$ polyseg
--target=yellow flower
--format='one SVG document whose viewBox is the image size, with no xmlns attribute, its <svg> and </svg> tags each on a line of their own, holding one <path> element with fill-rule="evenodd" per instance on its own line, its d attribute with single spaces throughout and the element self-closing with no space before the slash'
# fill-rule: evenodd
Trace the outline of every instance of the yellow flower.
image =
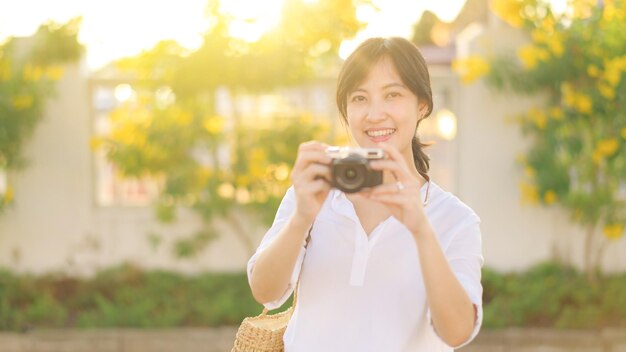
<svg viewBox="0 0 626 352">
<path fill-rule="evenodd" d="M 526 166 L 524 170 L 525 175 L 529 178 L 534 178 L 536 174 L 536 170 L 533 168 L 529 166 Z"/>
<path fill-rule="evenodd" d="M 574 91 L 569 83 L 563 83 L 561 87 L 563 101 L 565 105 L 569 107 L 573 107 L 576 103 L 576 95 Z"/>
<path fill-rule="evenodd" d="M 14 197 L 14 193 L 13 188 L 9 186 L 7 188 L 3 197 L 5 204 L 6 204 L 10 203 L 13 199 Z"/>
<path fill-rule="evenodd" d="M 518 56 L 521 60 L 524 67 L 528 69 L 533 69 L 537 64 L 536 50 L 535 50 L 534 46 L 524 46 L 526 47 L 521 47 L 517 52 Z"/>
<path fill-rule="evenodd" d="M 144 130 L 137 125 L 131 122 L 126 121 L 126 122 L 117 124 L 110 134 L 110 138 L 119 143 L 126 145 L 134 145 L 140 147 L 144 147 L 147 141 L 147 137 Z"/>
<path fill-rule="evenodd" d="M 593 160 L 598 164 L 603 158 L 612 156 L 617 150 L 619 146 L 618 140 L 614 138 L 608 138 L 610 139 L 605 139 L 598 142 L 592 156 Z"/>
<path fill-rule="evenodd" d="M 539 60 L 540 61 L 547 61 L 550 57 L 550 55 L 548 51 L 543 49 L 538 49 L 537 52 L 537 57 Z"/>
<path fill-rule="evenodd" d="M 566 106 L 572 107 L 581 113 L 588 114 L 592 112 L 593 106 L 593 102 L 591 98 L 587 95 L 583 93 L 579 93 L 575 92 L 569 83 L 563 83 L 561 87 L 563 101 Z"/>
<path fill-rule="evenodd" d="M 24 110 L 29 108 L 33 105 L 34 101 L 34 100 L 33 96 L 29 95 L 20 95 L 13 97 L 11 101 L 13 106 L 16 110 Z"/>
<path fill-rule="evenodd" d="M 619 84 L 621 77 L 620 67 L 616 65 L 607 65 L 604 72 L 603 79 L 607 82 L 612 86 L 615 87 Z"/>
<path fill-rule="evenodd" d="M 608 239 L 613 239 L 611 240 L 619 239 L 624 233 L 624 225 L 622 224 L 608 224 L 604 226 L 603 233 Z"/>
<path fill-rule="evenodd" d="M 461 75 L 461 79 L 464 84 L 468 84 L 489 73 L 490 69 L 488 62 L 484 59 L 478 56 L 471 56 L 466 58 L 453 61 L 452 66 L 453 70 Z"/>
<path fill-rule="evenodd" d="M 625 139 L 626 139 L 626 127 L 624 127 L 623 129 L 622 127 L 621 134 L 622 138 Z"/>
<path fill-rule="evenodd" d="M 613 154 L 617 149 L 620 143 L 616 140 L 618 139 L 610 138 L 599 141 L 596 148 L 603 154 L 607 156 L 609 156 Z"/>
<path fill-rule="evenodd" d="M 593 105 L 590 97 L 582 93 L 578 93 L 577 96 L 575 104 L 575 108 L 581 113 L 587 114 L 591 113 Z"/>
<path fill-rule="evenodd" d="M 592 15 L 592 10 L 597 4 L 597 0 L 577 0 L 570 3 L 573 7 L 574 17 L 583 19 L 588 17 Z"/>
<path fill-rule="evenodd" d="M 10 62 L 9 62 L 5 60 L 0 60 L 0 81 L 7 81 L 11 79 L 12 78 L 12 74 Z"/>
<path fill-rule="evenodd" d="M 177 108 L 175 108 L 173 112 L 172 111 L 173 115 L 174 121 L 178 124 L 182 126 L 187 126 L 192 123 L 193 118 L 193 114 L 187 111 Z"/>
<path fill-rule="evenodd" d="M 537 204 L 539 200 L 539 196 L 538 191 L 535 185 L 524 182 L 522 182 L 519 184 L 521 195 L 521 200 L 523 204 L 529 204 L 533 205 Z"/>
<path fill-rule="evenodd" d="M 29 64 L 24 67 L 23 74 L 23 79 L 26 81 L 35 81 L 40 80 L 44 72 L 42 68 L 38 66 L 34 66 Z"/>
<path fill-rule="evenodd" d="M 602 82 L 598 84 L 597 88 L 602 96 L 607 99 L 611 100 L 615 98 L 615 90 L 609 85 Z"/>
<path fill-rule="evenodd" d="M 64 69 L 60 66 L 48 66 L 45 71 L 45 75 L 48 79 L 56 81 L 62 78 L 62 77 L 64 73 Z"/>
<path fill-rule="evenodd" d="M 538 29 L 534 29 L 531 34 L 531 36 L 534 42 L 537 43 L 544 43 L 547 41 L 548 35 L 546 31 Z"/>
<path fill-rule="evenodd" d="M 250 160 L 249 169 L 249 173 L 252 177 L 256 179 L 260 178 L 267 172 L 266 167 L 267 160 L 268 156 L 266 151 L 260 148 L 254 148 L 249 151 L 249 162 Z"/>
<path fill-rule="evenodd" d="M 90 140 L 90 149 L 94 151 L 100 149 L 102 145 L 104 142 L 102 138 L 98 137 L 92 137 Z"/>
<path fill-rule="evenodd" d="M 491 10 L 499 17 L 512 26 L 517 28 L 523 26 L 523 20 L 521 16 L 521 11 L 524 5 L 524 0 L 492 0 L 490 3 Z"/>
<path fill-rule="evenodd" d="M 236 176 L 235 183 L 238 186 L 247 187 L 251 182 L 251 178 L 249 175 L 245 174 L 241 174 Z"/>
<path fill-rule="evenodd" d="M 540 24 L 540 29 L 547 33 L 554 34 L 556 22 L 553 16 L 548 16 L 544 17 Z"/>
<path fill-rule="evenodd" d="M 305 112 L 301 114 L 299 118 L 300 121 L 299 122 L 303 124 L 309 124 L 313 121 L 313 117 L 310 113 L 306 112 Z"/>
<path fill-rule="evenodd" d="M 616 1 L 612 0 L 604 0 L 605 6 L 603 13 L 603 19 L 607 21 L 611 21 L 615 20 L 618 24 L 620 20 L 623 24 L 626 19 L 626 9 L 623 5 L 623 1 L 620 6 L 616 6 Z"/>
<path fill-rule="evenodd" d="M 544 129 L 547 123 L 547 118 L 544 112 L 543 111 L 536 108 L 531 108 L 528 113 L 528 114 L 531 119 L 539 129 Z"/>
<path fill-rule="evenodd" d="M 556 202 L 557 198 L 557 194 L 552 190 L 548 190 L 544 195 L 544 203 L 550 205 Z"/>
<path fill-rule="evenodd" d="M 556 57 L 561 57 L 564 52 L 564 48 L 563 44 L 560 39 L 555 38 L 549 41 L 548 44 L 551 51 Z"/>
<path fill-rule="evenodd" d="M 210 116 L 212 117 L 207 117 L 204 119 L 203 126 L 211 135 L 216 135 L 220 133 L 223 129 L 224 125 L 224 119 L 218 116 Z"/>
<path fill-rule="evenodd" d="M 599 68 L 594 65 L 589 65 L 587 68 L 587 72 L 590 77 L 598 77 L 600 74 Z"/>
<path fill-rule="evenodd" d="M 533 45 L 528 45 L 518 49 L 517 54 L 521 61 L 524 68 L 529 69 L 534 69 L 537 65 L 539 61 L 545 61 L 549 59 L 550 55 L 548 51 L 544 49 L 537 47 Z"/>
<path fill-rule="evenodd" d="M 561 108 L 557 106 L 550 108 L 549 113 L 549 115 L 555 119 L 556 120 L 562 120 L 564 116 L 563 112 Z"/>
</svg>

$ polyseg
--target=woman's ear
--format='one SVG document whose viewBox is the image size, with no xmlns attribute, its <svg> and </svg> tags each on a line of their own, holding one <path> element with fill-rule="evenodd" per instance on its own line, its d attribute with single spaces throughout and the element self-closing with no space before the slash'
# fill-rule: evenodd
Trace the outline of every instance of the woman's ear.
<svg viewBox="0 0 626 352">
<path fill-rule="evenodd" d="M 428 109 L 427 103 L 421 102 L 418 107 L 418 116 L 420 121 L 426 117 L 426 113 Z"/>
</svg>

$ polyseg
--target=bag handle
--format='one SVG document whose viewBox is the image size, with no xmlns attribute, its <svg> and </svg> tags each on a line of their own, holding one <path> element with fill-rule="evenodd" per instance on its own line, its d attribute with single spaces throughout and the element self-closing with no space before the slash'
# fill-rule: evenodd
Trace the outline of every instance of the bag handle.
<svg viewBox="0 0 626 352">
<path fill-rule="evenodd" d="M 298 277 L 295 288 L 294 289 L 292 303 L 292 308 L 295 308 L 297 301 L 297 294 L 300 278 L 301 270 L 298 276 Z M 305 244 L 305 251 L 311 239 L 311 233 L 313 225 L 310 229 L 309 229 Z M 265 316 L 270 311 L 265 307 L 264 306 L 262 313 L 258 316 Z M 304 258 L 303 261 L 301 265 L 303 265 L 304 261 Z M 306 255 L 306 250 L 305 253 Z"/>
</svg>

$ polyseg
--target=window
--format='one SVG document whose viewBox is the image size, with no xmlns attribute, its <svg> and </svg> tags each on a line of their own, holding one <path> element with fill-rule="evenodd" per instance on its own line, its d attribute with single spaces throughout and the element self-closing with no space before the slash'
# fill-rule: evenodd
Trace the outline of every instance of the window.
<svg viewBox="0 0 626 352">
<path fill-rule="evenodd" d="M 101 148 L 97 148 L 93 151 L 94 159 L 95 185 L 96 201 L 99 206 L 147 206 L 157 199 L 163 186 L 163 181 L 145 177 L 140 179 L 123 177 L 116 166 L 107 160 L 105 151 Z M 136 99 L 136 93 L 131 85 L 124 83 L 118 84 L 94 81 L 92 87 L 92 109 L 94 118 L 93 129 L 93 136 L 97 138 L 105 136 L 110 132 L 110 113 L 122 103 L 131 99 Z"/>
</svg>

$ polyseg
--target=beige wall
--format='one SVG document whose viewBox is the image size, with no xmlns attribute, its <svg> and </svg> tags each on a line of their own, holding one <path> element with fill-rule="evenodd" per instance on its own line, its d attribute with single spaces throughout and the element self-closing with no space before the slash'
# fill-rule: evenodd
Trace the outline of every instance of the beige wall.
<svg viewBox="0 0 626 352">
<path fill-rule="evenodd" d="M 100 207 L 94 200 L 94 184 L 93 158 L 89 146 L 91 134 L 90 99 L 87 75 L 80 66 L 68 67 L 58 87 L 58 97 L 51 102 L 44 118 L 31 139 L 26 143 L 25 154 L 31 164 L 23 171 L 8 176 L 15 189 L 15 203 L 0 218 L 0 266 L 22 271 L 39 273 L 60 270 L 75 274 L 90 274 L 98 269 L 125 262 L 131 262 L 150 268 L 167 268 L 189 273 L 210 270 L 243 270 L 249 254 L 225 225 L 220 225 L 220 237 L 196 258 L 179 260 L 171 254 L 172 242 L 191 233 L 202 225 L 191 211 L 182 211 L 180 221 L 173 225 L 159 225 L 150 207 Z M 448 69 L 432 68 L 435 109 L 445 106 L 454 111 L 458 119 L 458 133 L 456 139 L 449 142 L 441 141 L 431 149 L 433 177 L 438 183 L 456 194 L 476 211 L 482 219 L 483 243 L 486 265 L 501 270 L 520 270 L 540 261 L 556 257 L 578 264 L 582 262 L 582 231 L 570 224 L 565 214 L 557 209 L 531 208 L 520 204 L 518 189 L 521 172 L 514 159 L 524 150 L 524 142 L 516 126 L 506 122 L 505 116 L 524 110 L 533 100 L 493 91 L 480 82 L 462 87 Z M 459 53 L 489 53 L 495 48 L 512 47 L 525 39 L 519 33 L 494 21 L 488 27 L 470 29 L 459 40 Z M 626 260 L 619 255 L 626 250 L 626 241 L 622 240 L 607 247 L 604 266 L 610 270 L 626 270 Z M 243 218 L 242 223 L 248 227 L 257 244 L 264 231 Z M 156 248 L 151 245 L 148 236 L 155 233 L 161 235 L 164 241 Z"/>
<path fill-rule="evenodd" d="M 584 239 L 582 230 L 571 223 L 564 212 L 557 208 L 533 207 L 521 204 L 518 186 L 522 176 L 522 171 L 515 161 L 518 155 L 522 154 L 526 143 L 515 124 L 508 122 L 506 118 L 527 110 L 538 98 L 520 98 L 506 92 L 499 92 L 487 87 L 481 80 L 469 85 L 464 85 L 458 91 L 458 112 L 459 122 L 458 195 L 476 211 L 482 219 L 483 243 L 486 265 L 502 270 L 520 270 L 541 261 L 557 258 L 581 267 Z M 526 40 L 519 32 L 493 19 L 492 23 L 480 28 L 470 28 L 458 40 L 459 56 L 471 54 L 490 55 L 500 50 L 510 50 Z M 603 266 L 610 271 L 626 269 L 626 258 L 619 254 L 626 252 L 626 241 L 622 239 L 607 246 Z"/>
<path fill-rule="evenodd" d="M 171 253 L 172 243 L 175 239 L 187 236 L 202 225 L 192 212 L 182 212 L 180 220 L 177 224 L 165 226 L 158 224 L 153 215 L 152 207 L 99 207 L 94 200 L 94 175 L 90 148 L 91 126 L 87 73 L 78 66 L 68 66 L 63 79 L 59 82 L 57 98 L 51 101 L 42 120 L 31 139 L 25 144 L 25 155 L 30 163 L 26 169 L 18 173 L 8 174 L 9 181 L 15 188 L 15 202 L 0 218 L 0 266 L 13 268 L 19 271 L 38 273 L 61 270 L 76 274 L 89 274 L 100 268 L 130 261 L 151 268 L 161 267 L 190 272 L 209 270 L 241 270 L 249 254 L 233 236 L 223 235 L 195 259 L 177 260 Z M 155 249 L 147 238 L 152 232 L 162 235 L 163 242 Z M 222 233 L 228 232 L 221 225 Z M 260 231 L 251 230 L 255 235 Z"/>
</svg>

